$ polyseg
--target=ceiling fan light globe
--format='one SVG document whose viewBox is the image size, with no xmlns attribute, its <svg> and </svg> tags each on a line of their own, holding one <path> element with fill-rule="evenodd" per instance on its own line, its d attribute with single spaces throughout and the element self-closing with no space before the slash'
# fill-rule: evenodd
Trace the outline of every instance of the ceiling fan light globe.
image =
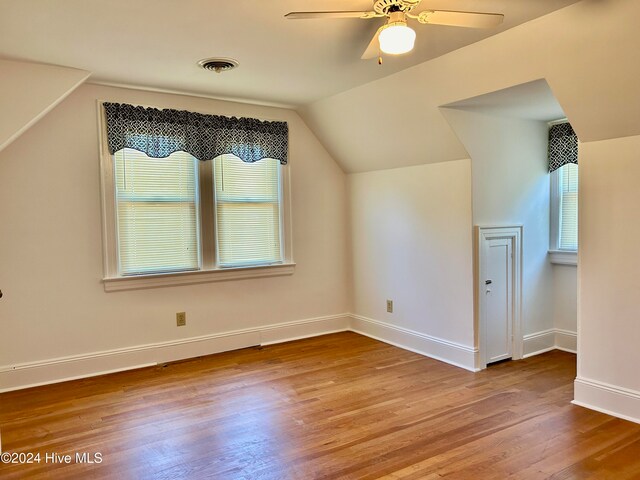
<svg viewBox="0 0 640 480">
<path fill-rule="evenodd" d="M 414 30 L 409 27 L 403 22 L 399 22 L 397 23 L 391 23 L 385 26 L 379 35 L 379 42 L 381 51 L 387 54 L 397 55 L 406 53 L 412 50 L 414 46 L 416 35 Z"/>
</svg>

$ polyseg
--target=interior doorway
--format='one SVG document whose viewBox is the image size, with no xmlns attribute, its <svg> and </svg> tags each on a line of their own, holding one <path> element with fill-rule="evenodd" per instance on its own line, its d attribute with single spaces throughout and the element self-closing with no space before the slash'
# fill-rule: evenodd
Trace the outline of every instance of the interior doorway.
<svg viewBox="0 0 640 480">
<path fill-rule="evenodd" d="M 522 232 L 523 226 L 508 226 L 506 227 L 477 227 L 477 240 L 478 276 L 476 280 L 478 296 L 479 348 L 480 368 L 485 368 L 488 364 L 509 359 L 522 359 L 523 343 L 521 320 L 521 313 Z"/>
</svg>

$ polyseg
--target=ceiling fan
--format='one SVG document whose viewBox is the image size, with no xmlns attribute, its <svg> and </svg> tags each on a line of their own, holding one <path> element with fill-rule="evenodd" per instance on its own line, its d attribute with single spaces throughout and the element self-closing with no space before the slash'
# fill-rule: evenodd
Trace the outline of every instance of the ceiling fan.
<svg viewBox="0 0 640 480">
<path fill-rule="evenodd" d="M 312 12 L 291 12 L 284 16 L 288 19 L 311 19 L 352 18 L 369 19 L 383 17 L 387 18 L 386 23 L 378 29 L 361 58 L 370 59 L 380 55 L 380 51 L 389 54 L 402 54 L 413 50 L 416 35 L 413 29 L 407 26 L 408 19 L 414 19 L 423 24 L 432 24 L 474 28 L 486 28 L 498 26 L 503 22 L 504 14 L 436 10 L 425 10 L 415 14 L 411 12 L 420 4 L 421 0 L 374 0 L 373 11 L 334 11 Z"/>
</svg>

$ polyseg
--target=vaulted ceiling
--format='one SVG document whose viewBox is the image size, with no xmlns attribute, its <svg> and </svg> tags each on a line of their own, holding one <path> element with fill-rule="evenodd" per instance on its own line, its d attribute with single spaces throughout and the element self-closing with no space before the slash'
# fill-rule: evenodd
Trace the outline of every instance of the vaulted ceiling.
<svg viewBox="0 0 640 480">
<path fill-rule="evenodd" d="M 481 108 L 484 112 L 508 116 L 530 107 L 535 98 L 548 105 L 547 83 L 561 109 L 572 124 L 580 140 L 588 142 L 640 134 L 640 34 L 637 23 L 640 12 L 640 0 L 584 0 L 547 16 L 537 19 L 448 54 L 313 103 L 300 109 L 301 114 L 330 153 L 346 172 L 359 172 L 468 158 L 468 154 L 441 111 L 441 107 Z M 541 103 L 539 111 L 528 117 L 547 121 L 552 114 Z M 499 138 L 487 140 L 499 142 Z"/>
<path fill-rule="evenodd" d="M 0 0 L 0 57 L 72 67 L 93 72 L 90 80 L 182 91 L 221 97 L 297 106 L 307 104 L 405 69 L 572 4 L 578 0 L 424 0 L 415 11 L 431 9 L 495 12 L 505 14 L 505 23 L 497 29 L 482 30 L 415 24 L 417 39 L 415 51 L 403 56 L 386 58 L 382 67 L 375 60 L 363 61 L 360 57 L 377 27 L 382 23 L 382 19 L 288 20 L 283 16 L 290 11 L 311 10 L 370 10 L 373 2 L 369 0 L 107 0 Z M 233 57 L 241 63 L 237 70 L 220 74 L 204 71 L 195 64 L 198 60 L 214 56 Z"/>
</svg>

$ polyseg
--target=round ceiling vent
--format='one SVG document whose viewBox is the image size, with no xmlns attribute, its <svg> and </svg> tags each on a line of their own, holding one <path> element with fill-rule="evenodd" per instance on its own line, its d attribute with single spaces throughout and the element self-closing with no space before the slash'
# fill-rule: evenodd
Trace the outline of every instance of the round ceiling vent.
<svg viewBox="0 0 640 480">
<path fill-rule="evenodd" d="M 236 60 L 229 58 L 208 58 L 208 59 L 199 60 L 198 64 L 201 68 L 219 73 L 233 69 L 239 66 L 239 64 Z"/>
</svg>

